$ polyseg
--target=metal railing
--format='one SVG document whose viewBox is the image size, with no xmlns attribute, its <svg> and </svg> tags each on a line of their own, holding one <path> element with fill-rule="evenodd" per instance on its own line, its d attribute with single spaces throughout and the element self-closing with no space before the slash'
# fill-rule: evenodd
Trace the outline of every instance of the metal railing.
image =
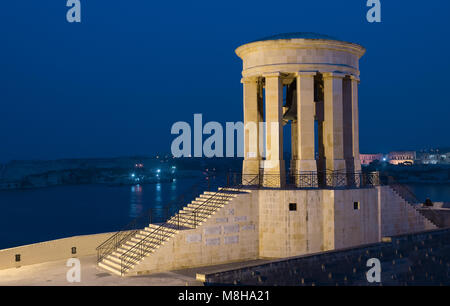
<svg viewBox="0 0 450 306">
<path fill-rule="evenodd" d="M 228 173 L 226 176 L 226 182 L 222 183 L 222 177 L 212 175 L 204 177 L 200 181 L 193 185 L 189 191 L 178 197 L 176 201 L 167 205 L 163 208 L 151 208 L 133 220 L 127 225 L 97 247 L 97 261 L 99 262 L 108 255 L 112 253 L 141 230 L 150 224 L 158 222 L 164 223 L 176 221 L 168 218 L 178 218 L 178 225 L 180 219 L 184 220 L 189 217 L 184 213 L 180 213 L 180 209 L 188 203 L 196 196 L 204 192 L 220 185 L 229 187 L 238 186 L 246 186 L 249 188 L 260 188 L 280 186 L 282 182 L 284 188 L 298 188 L 302 189 L 315 188 L 344 188 L 367 187 L 376 186 L 379 182 L 378 172 L 370 173 L 351 173 L 326 171 L 324 172 L 307 172 L 291 173 L 283 181 L 279 175 L 267 174 L 254 174 Z M 196 225 L 198 217 L 194 212 L 191 218 Z"/>
<path fill-rule="evenodd" d="M 199 214 L 205 207 L 209 206 L 214 201 L 223 197 L 223 190 L 221 188 L 209 197 L 203 203 L 196 207 L 193 211 L 184 213 L 177 213 L 165 223 L 161 224 L 143 238 L 131 248 L 125 252 L 120 256 L 121 264 L 121 275 L 125 274 L 127 270 L 131 268 L 154 249 L 165 241 L 167 231 L 174 232 L 175 230 L 196 228 L 201 220 Z M 250 180 L 245 179 L 235 184 L 229 182 L 231 181 L 227 179 L 227 184 L 226 188 L 232 188 L 233 190 L 226 192 L 235 193 L 239 193 L 241 189 L 249 185 L 252 185 L 253 181 L 257 179 L 257 176 Z M 182 223 L 185 225 L 180 226 L 180 216 L 183 215 Z M 215 204 L 211 206 L 216 206 Z"/>
<path fill-rule="evenodd" d="M 235 177 L 235 180 L 241 179 L 243 183 L 252 179 L 256 178 L 252 184 L 254 188 L 273 188 L 296 189 L 335 189 L 358 188 L 368 188 L 380 185 L 380 181 L 379 172 L 372 172 L 368 173 L 362 172 L 323 171 L 305 171 L 289 173 L 285 177 L 278 174 L 265 173 L 262 169 L 259 174 L 231 174 L 231 178 Z M 230 180 L 230 174 L 228 178 Z"/>
<path fill-rule="evenodd" d="M 196 196 L 206 190 L 210 190 L 215 187 L 223 184 L 222 179 L 216 179 L 217 175 L 209 175 L 202 178 L 198 181 L 186 192 L 179 196 L 176 200 L 161 208 L 151 208 L 134 219 L 128 224 L 105 241 L 96 248 L 97 252 L 97 262 L 100 262 L 104 258 L 115 251 L 127 241 L 141 230 L 150 224 L 165 221 L 188 202 L 189 202 Z"/>
<path fill-rule="evenodd" d="M 97 249 L 97 261 L 100 261 L 123 245 L 140 231 L 156 221 L 163 220 L 158 226 L 120 256 L 121 270 L 122 275 L 167 239 L 167 235 L 177 230 L 196 228 L 203 219 L 205 211 L 217 209 L 216 200 L 223 198 L 222 189 L 216 191 L 202 203 L 197 206 L 191 211 L 181 211 L 183 207 L 197 196 L 206 190 L 210 190 L 214 187 L 225 186 L 228 193 L 239 193 L 242 188 L 251 189 L 277 188 L 290 189 L 335 189 L 358 188 L 369 188 L 381 185 L 388 185 L 411 205 L 419 202 L 412 191 L 404 185 L 397 183 L 392 177 L 380 176 L 379 172 L 356 172 L 352 173 L 335 171 L 304 172 L 290 173 L 284 177 L 274 174 L 266 174 L 262 173 L 254 174 L 230 173 L 226 174 L 226 182 L 216 181 L 212 184 L 212 177 L 206 177 L 192 187 L 189 191 L 178 198 L 176 203 L 167 206 L 163 209 L 150 209 L 100 245 Z"/>
</svg>

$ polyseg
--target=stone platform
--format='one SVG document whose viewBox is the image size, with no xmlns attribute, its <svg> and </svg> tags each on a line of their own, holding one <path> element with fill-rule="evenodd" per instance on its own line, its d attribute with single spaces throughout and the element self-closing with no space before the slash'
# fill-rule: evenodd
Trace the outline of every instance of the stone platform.
<svg viewBox="0 0 450 306">
<path fill-rule="evenodd" d="M 207 285 L 277 285 L 281 286 L 344 285 L 450 285 L 450 229 L 444 229 L 391 237 L 386 237 L 383 242 L 342 250 L 289 258 L 255 265 L 243 268 L 218 270 L 208 273 L 200 274 L 196 277 Z M 368 258 L 378 258 L 381 263 L 381 283 L 367 283 L 366 272 L 371 268 L 366 266 Z"/>
</svg>

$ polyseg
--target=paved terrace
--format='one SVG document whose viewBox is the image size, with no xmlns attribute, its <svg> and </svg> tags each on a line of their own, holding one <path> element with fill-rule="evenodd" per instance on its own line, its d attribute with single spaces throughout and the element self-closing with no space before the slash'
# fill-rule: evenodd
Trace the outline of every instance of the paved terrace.
<svg viewBox="0 0 450 306">
<path fill-rule="evenodd" d="M 450 229 L 441 229 L 432 231 L 386 238 L 384 242 L 364 246 L 278 260 L 255 260 L 204 267 L 187 269 L 147 275 L 126 277 L 122 278 L 108 273 L 98 268 L 96 264 L 96 256 L 92 255 L 80 257 L 81 267 L 81 283 L 69 283 L 66 279 L 66 273 L 70 268 L 66 266 L 66 260 L 55 261 L 2 270 L 0 270 L 0 286 L 12 286 L 19 285 L 32 286 L 37 285 L 54 286 L 116 286 L 200 286 L 204 283 L 196 279 L 197 275 L 209 285 L 217 284 L 266 285 L 368 285 L 365 276 L 367 258 L 378 257 L 382 263 L 382 285 L 449 285 L 450 279 Z"/>
<path fill-rule="evenodd" d="M 250 265 L 261 264 L 268 261 L 258 260 L 199 268 L 194 268 L 142 276 L 122 277 L 110 274 L 98 268 L 96 264 L 96 256 L 92 256 L 79 257 L 81 264 L 81 283 L 69 283 L 66 279 L 66 274 L 70 267 L 66 267 L 66 260 L 55 261 L 2 270 L 0 270 L 0 286 L 103 286 L 200 286 L 204 284 L 196 280 L 196 273 L 205 274 L 217 270 L 241 268 Z"/>
</svg>

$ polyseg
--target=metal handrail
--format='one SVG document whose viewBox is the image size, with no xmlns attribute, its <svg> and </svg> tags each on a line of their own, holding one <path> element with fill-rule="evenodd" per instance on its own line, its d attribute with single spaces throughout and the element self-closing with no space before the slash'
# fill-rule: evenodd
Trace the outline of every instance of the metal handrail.
<svg viewBox="0 0 450 306">
<path fill-rule="evenodd" d="M 102 243 L 96 248 L 97 252 L 97 262 L 99 262 L 104 258 L 112 253 L 119 247 L 140 230 L 137 226 L 142 220 L 148 220 L 148 224 L 152 223 L 151 219 L 155 210 L 162 210 L 167 209 L 167 215 L 170 215 L 168 210 L 174 206 L 178 208 L 184 204 L 186 196 L 182 193 L 175 201 L 168 205 L 164 208 L 156 209 L 158 208 L 151 208 L 143 213 L 137 217 Z M 202 186 L 210 188 L 210 176 L 206 176 L 200 180 L 191 187 L 187 193 L 193 195 L 197 194 L 199 189 L 203 189 Z M 177 202 L 181 202 L 177 205 L 176 204 Z"/>
<path fill-rule="evenodd" d="M 338 171 L 320 171 L 318 172 L 303 172 L 291 173 L 286 176 L 286 187 L 299 189 L 306 188 L 359 188 L 379 186 L 385 184 L 389 185 L 412 206 L 411 199 L 417 200 L 413 192 L 403 185 L 396 182 L 392 177 L 388 177 L 387 182 L 383 181 L 384 177 L 380 177 L 379 172 L 366 173 L 362 172 L 354 172 L 350 173 Z M 123 276 L 134 264 L 138 262 L 151 251 L 168 239 L 165 234 L 165 230 L 179 230 L 183 227 L 180 224 L 180 218 L 183 219 L 182 223 L 189 228 L 197 228 L 200 219 L 198 214 L 214 200 L 222 196 L 223 189 L 219 189 L 202 203 L 189 212 L 183 213 L 180 209 L 171 217 L 151 231 L 143 238 L 130 248 L 120 255 L 120 272 Z M 248 189 L 257 188 L 265 188 L 264 183 L 265 178 L 276 178 L 280 179 L 281 175 L 271 174 L 249 174 L 233 173 L 227 175 L 227 179 L 226 188 L 234 188 L 230 192 L 238 193 L 242 188 L 247 187 Z M 97 250 L 109 245 L 108 250 L 115 250 L 123 244 L 126 239 L 134 235 L 142 229 L 135 229 L 126 233 L 120 231 L 100 245 Z M 112 252 L 105 252 L 104 256 L 97 255 L 99 261 Z M 417 210 L 422 215 L 429 220 L 424 214 Z M 184 207 L 187 202 L 182 202 Z M 297 179 L 300 179 L 300 183 L 298 183 Z"/>
<path fill-rule="evenodd" d="M 286 178 L 285 188 L 293 188 L 297 189 L 302 188 L 354 188 L 372 186 L 376 186 L 379 182 L 378 172 L 374 173 L 364 173 L 360 172 L 350 173 L 326 170 L 328 171 L 311 172 L 313 171 L 290 173 Z M 156 208 L 151 208 L 136 218 L 97 247 L 97 261 L 99 262 L 117 249 L 140 230 L 139 226 L 141 223 L 146 224 L 152 223 L 152 216 Z M 226 186 L 230 186 L 247 185 L 261 188 L 270 185 L 271 179 L 274 184 L 281 181 L 279 175 L 265 174 L 260 173 L 254 174 L 228 173 Z M 187 193 L 194 195 L 202 191 L 200 186 L 204 187 L 207 182 L 209 191 L 210 187 L 211 176 L 207 176 L 194 185 Z M 167 212 L 167 222 L 171 214 L 168 209 L 174 209 L 179 212 L 180 208 L 186 204 L 185 196 L 184 194 L 178 197 L 177 201 L 166 206 Z"/>
<path fill-rule="evenodd" d="M 285 189 L 330 189 L 353 188 L 363 188 L 372 187 L 380 185 L 380 181 L 379 172 L 356 172 L 334 171 L 329 170 L 323 171 L 301 171 L 288 173 L 285 177 L 278 174 L 263 173 L 262 169 L 259 174 L 252 174 L 252 176 L 260 177 L 256 185 L 261 188 L 279 188 L 281 187 Z"/>
<path fill-rule="evenodd" d="M 156 246 L 160 245 L 163 241 L 163 235 L 155 235 L 163 229 L 180 229 L 179 222 L 179 218 L 180 214 L 178 213 L 166 222 L 162 224 L 148 234 L 132 247 L 120 256 L 121 262 L 121 275 L 124 275 L 127 269 L 131 268 L 132 265 L 142 259 L 150 248 L 147 247 L 147 244 L 154 245 L 153 240 L 155 240 L 155 236 L 160 237 L 159 242 Z M 213 200 L 216 199 L 219 194 L 223 192 L 220 188 L 218 191 L 201 204 L 195 208 L 192 212 L 187 214 L 192 216 L 188 220 L 183 222 L 187 223 L 193 218 L 194 223 L 193 228 L 197 228 L 197 213 L 204 207 Z M 242 181 L 237 185 L 231 186 L 227 186 L 227 188 L 235 188 L 237 193 L 245 186 Z M 178 220 L 178 224 L 168 223 L 177 216 Z M 254 180 L 258 178 L 257 175 Z M 150 238 L 150 241 L 146 241 Z"/>
</svg>

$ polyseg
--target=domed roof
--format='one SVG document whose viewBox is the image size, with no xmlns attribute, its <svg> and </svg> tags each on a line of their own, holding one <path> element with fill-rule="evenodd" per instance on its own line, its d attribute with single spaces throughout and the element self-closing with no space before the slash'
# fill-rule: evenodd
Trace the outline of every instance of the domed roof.
<svg viewBox="0 0 450 306">
<path fill-rule="evenodd" d="M 290 39 L 312 39 L 331 40 L 340 41 L 339 39 L 326 35 L 310 32 L 293 32 L 291 33 L 286 33 L 278 34 L 266 37 L 252 41 L 252 42 L 265 41 L 271 40 Z"/>
</svg>

